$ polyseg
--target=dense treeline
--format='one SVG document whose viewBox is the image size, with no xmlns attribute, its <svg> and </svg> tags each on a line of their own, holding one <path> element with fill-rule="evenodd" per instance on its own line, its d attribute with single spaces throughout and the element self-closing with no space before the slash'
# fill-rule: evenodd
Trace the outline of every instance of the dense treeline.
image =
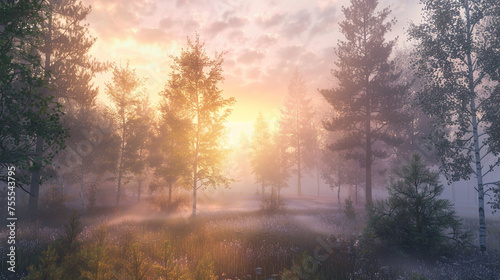
<svg viewBox="0 0 500 280">
<path fill-rule="evenodd" d="M 76 1 L 1 1 L 0 20 L 0 122 L 0 180 L 6 184 L 10 165 L 17 167 L 17 186 L 28 193 L 28 216 L 36 220 L 45 210 L 38 205 L 41 198 L 53 208 L 64 204 L 68 194 L 78 195 L 80 213 L 95 208 L 98 193 L 112 193 L 114 202 L 105 202 L 120 209 L 127 187 L 139 202 L 147 189 L 153 202 L 161 208 L 174 207 L 172 193 L 178 189 L 192 192 L 192 214 L 196 216 L 198 190 L 210 188 L 229 187 L 236 179 L 229 176 L 226 161 L 229 154 L 227 119 L 236 100 L 226 97 L 222 90 L 224 53 L 208 54 L 198 34 L 188 39 L 182 53 L 175 55 L 157 106 L 152 101 L 144 80 L 132 66 L 98 61 L 88 53 L 96 41 L 85 22 L 92 9 Z M 500 4 L 486 0 L 454 0 L 424 1 L 424 23 L 410 26 L 409 36 L 416 43 L 413 49 L 395 53 L 396 40 L 386 41 L 386 36 L 395 22 L 388 8 L 379 9 L 377 0 L 352 0 L 350 6 L 343 8 L 345 19 L 339 24 L 344 40 L 339 41 L 332 56 L 335 62 L 332 88 L 309 92 L 299 68 L 293 72 L 279 122 L 269 123 L 261 113 L 255 121 L 253 135 L 247 144 L 251 170 L 263 196 L 269 192 L 279 204 L 281 192 L 291 182 L 296 183 L 298 197 L 303 193 L 302 177 L 313 171 L 333 189 L 337 188 L 339 207 L 341 186 L 349 186 L 353 197 L 346 204 L 365 202 L 374 218 L 396 202 L 390 199 L 384 204 L 373 204 L 372 189 L 374 185 L 386 185 L 386 179 L 375 176 L 400 165 L 416 151 L 427 165 L 437 165 L 450 182 L 475 177 L 477 181 L 480 249 L 486 251 L 485 191 L 493 190 L 492 208 L 500 209 L 499 180 L 485 181 L 487 174 L 495 174 L 500 164 L 500 85 Z M 99 90 L 93 83 L 93 78 L 103 71 L 110 71 L 113 77 L 105 85 L 104 92 L 110 100 L 108 105 L 97 101 Z M 440 202 L 454 230 L 458 223 L 448 204 L 441 201 L 426 201 L 425 207 Z M 331 108 L 328 112 L 319 112 L 312 101 L 316 95 Z M 430 183 L 436 196 L 443 191 L 431 173 Z M 412 162 L 414 169 L 427 172 L 418 157 Z M 404 186 L 391 184 L 392 192 L 400 191 Z M 387 234 L 387 228 L 374 228 L 382 235 Z M 358 189 L 364 189 L 364 199 L 358 197 Z M 419 244 L 410 243 L 411 249 L 420 250 Z M 402 180 L 409 176 L 405 168 L 401 173 Z M 110 190 L 109 181 L 117 187 Z M 440 234 L 447 229 L 438 228 Z"/>
</svg>

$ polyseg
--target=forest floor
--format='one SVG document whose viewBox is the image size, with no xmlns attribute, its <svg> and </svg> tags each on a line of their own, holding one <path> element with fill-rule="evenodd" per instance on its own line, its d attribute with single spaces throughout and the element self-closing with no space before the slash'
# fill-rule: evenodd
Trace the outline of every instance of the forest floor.
<svg viewBox="0 0 500 280">
<path fill-rule="evenodd" d="M 451 256 L 442 256 L 431 261 L 417 260 L 407 256 L 388 257 L 387 253 L 377 247 L 372 248 L 364 247 L 360 239 L 366 220 L 363 206 L 356 207 L 357 219 L 347 220 L 342 209 L 336 203 L 336 198 L 307 196 L 284 196 L 286 209 L 274 214 L 263 213 L 260 209 L 261 197 L 256 195 L 238 196 L 228 194 L 221 196 L 200 196 L 197 217 L 192 217 L 189 202 L 174 212 L 167 213 L 154 208 L 146 200 L 137 204 L 130 203 L 118 212 L 101 208 L 83 216 L 81 232 L 78 236 L 81 247 L 82 262 L 89 264 L 81 267 L 82 275 L 90 270 L 95 256 L 89 253 L 98 246 L 110 255 L 99 260 L 113 271 L 112 278 L 121 279 L 134 279 L 130 271 L 144 271 L 144 279 L 158 279 L 167 270 L 161 257 L 169 243 L 177 273 L 191 279 L 199 270 L 203 259 L 208 255 L 212 265 L 211 269 L 218 279 L 256 279 L 256 268 L 262 268 L 261 279 L 294 279 L 285 277 L 292 270 L 299 279 L 500 279 L 500 222 L 488 221 L 489 254 L 481 254 L 471 247 L 462 253 Z M 13 275 L 6 270 L 6 246 L 2 246 L 1 279 L 20 279 L 30 265 L 40 266 L 42 251 L 66 234 L 62 226 L 20 222 L 16 233 L 17 243 L 17 264 L 19 273 Z M 469 217 L 464 222 L 465 226 L 474 229 L 477 222 Z M 0 242 L 6 244 L 7 232 L 3 229 L 0 233 Z M 137 257 L 142 265 L 137 267 Z M 104 230 L 106 235 L 99 235 Z"/>
</svg>

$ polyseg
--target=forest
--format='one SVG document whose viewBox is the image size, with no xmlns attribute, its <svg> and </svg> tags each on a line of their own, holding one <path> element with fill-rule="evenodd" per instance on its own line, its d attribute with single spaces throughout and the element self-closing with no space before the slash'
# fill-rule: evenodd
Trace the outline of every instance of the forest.
<svg viewBox="0 0 500 280">
<path fill-rule="evenodd" d="M 383 0 L 279 1 L 125 0 L 5 0 L 0 2 L 0 216 L 4 225 L 0 230 L 0 279 L 134 279 L 239 280 L 424 279 L 500 279 L 500 159 L 500 2 L 493 0 Z"/>
</svg>

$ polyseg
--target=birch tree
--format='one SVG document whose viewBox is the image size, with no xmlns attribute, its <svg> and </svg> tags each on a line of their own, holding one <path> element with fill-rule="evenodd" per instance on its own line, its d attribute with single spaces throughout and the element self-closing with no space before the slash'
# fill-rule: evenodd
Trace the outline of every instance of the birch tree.
<svg viewBox="0 0 500 280">
<path fill-rule="evenodd" d="M 499 164 L 498 128 L 500 121 L 498 110 L 500 106 L 498 83 L 499 79 L 498 70 L 500 63 L 499 55 L 498 24 L 500 17 L 498 1 L 480 0 L 441 0 L 437 1 L 423 0 L 425 23 L 411 26 L 409 35 L 417 42 L 415 65 L 417 73 L 425 77 L 426 82 L 419 94 L 419 101 L 424 112 L 435 120 L 433 134 L 436 151 L 441 161 L 441 170 L 446 174 L 448 181 L 457 181 L 475 176 L 477 181 L 479 226 L 479 246 L 481 251 L 486 251 L 486 226 L 484 206 L 485 189 L 497 183 L 484 181 L 486 175 L 491 174 Z"/>
<path fill-rule="evenodd" d="M 235 103 L 234 98 L 224 98 L 218 84 L 223 81 L 222 71 L 223 53 L 216 53 L 214 58 L 210 58 L 207 54 L 204 45 L 197 34 L 195 40 L 187 39 L 187 48 L 182 50 L 181 54 L 177 57 L 173 57 L 173 63 L 170 78 L 166 84 L 162 95 L 166 98 L 173 100 L 177 103 L 179 114 L 176 121 L 187 123 L 189 136 L 187 140 L 188 149 L 183 151 L 188 160 L 193 192 L 192 214 L 196 216 L 197 191 L 201 188 L 228 187 L 232 180 L 224 173 L 223 164 L 229 151 L 225 142 L 227 136 L 225 122 L 231 111 L 230 106 Z"/>
</svg>

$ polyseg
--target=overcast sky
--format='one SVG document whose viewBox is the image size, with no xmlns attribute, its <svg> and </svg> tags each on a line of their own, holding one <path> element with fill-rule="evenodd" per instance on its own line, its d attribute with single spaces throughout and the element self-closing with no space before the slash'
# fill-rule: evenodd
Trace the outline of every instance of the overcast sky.
<svg viewBox="0 0 500 280">
<path fill-rule="evenodd" d="M 179 0 L 166 1 L 154 0 L 83 0 L 84 4 L 93 8 L 88 20 L 93 33 L 98 39 L 92 53 L 100 59 L 124 64 L 128 61 L 143 76 L 148 78 L 147 88 L 154 97 L 162 89 L 170 70 L 170 55 L 177 56 L 186 43 L 186 36 L 194 37 L 197 31 L 211 56 L 215 52 L 226 51 L 224 69 L 225 82 L 221 86 L 226 97 L 234 96 L 237 101 L 230 119 L 233 123 L 252 123 L 260 110 L 270 118 L 278 116 L 280 107 L 287 93 L 287 87 L 295 67 L 302 71 L 309 93 L 313 96 L 318 96 L 317 89 L 331 86 L 332 81 L 330 70 L 334 64 L 333 48 L 339 39 L 344 40 L 339 31 L 339 22 L 343 20 L 342 6 L 349 5 L 350 0 L 301 0 L 289 1 L 271 0 L 239 1 Z M 389 37 L 399 36 L 398 45 L 402 46 L 406 40 L 404 32 L 407 28 L 409 21 L 419 22 L 421 7 L 416 0 L 380 0 L 379 9 L 390 6 L 397 23 Z M 108 74 L 98 78 L 97 85 L 110 78 Z"/>
</svg>

